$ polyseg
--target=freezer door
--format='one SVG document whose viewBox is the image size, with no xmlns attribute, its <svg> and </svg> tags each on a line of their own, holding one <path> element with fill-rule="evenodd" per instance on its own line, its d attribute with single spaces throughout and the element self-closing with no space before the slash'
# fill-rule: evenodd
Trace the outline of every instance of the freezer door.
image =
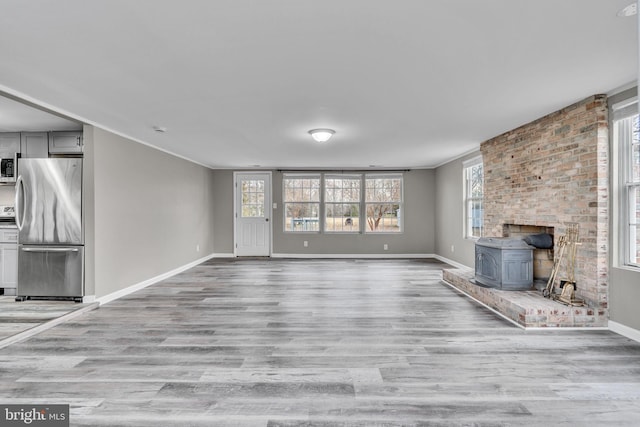
<svg viewBox="0 0 640 427">
<path fill-rule="evenodd" d="M 19 159 L 18 176 L 16 184 L 16 220 L 19 230 L 19 243 L 23 244 L 76 245 L 83 245 L 82 218 L 82 159 L 75 158 L 30 159 Z"/>
<path fill-rule="evenodd" d="M 19 245 L 18 264 L 18 277 L 17 296 L 57 297 L 79 297 L 84 296 L 84 285 L 83 281 L 84 275 L 83 267 L 84 263 L 84 247 L 80 246 L 60 247 L 55 247 L 28 245 Z"/>
</svg>

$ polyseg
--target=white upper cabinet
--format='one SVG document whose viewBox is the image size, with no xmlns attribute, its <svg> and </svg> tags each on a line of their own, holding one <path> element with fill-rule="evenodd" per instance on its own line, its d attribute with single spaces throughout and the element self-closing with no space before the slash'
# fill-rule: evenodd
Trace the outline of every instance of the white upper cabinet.
<svg viewBox="0 0 640 427">
<path fill-rule="evenodd" d="M 20 152 L 20 132 L 13 132 L 11 133 L 0 133 L 0 158 L 11 158 L 15 156 L 15 154 Z"/>
<path fill-rule="evenodd" d="M 60 154 L 83 153 L 83 135 L 81 131 L 57 131 L 49 133 L 49 153 L 54 154 Z"/>
<path fill-rule="evenodd" d="M 48 158 L 48 136 L 47 132 L 23 132 L 21 135 L 21 158 Z"/>
</svg>

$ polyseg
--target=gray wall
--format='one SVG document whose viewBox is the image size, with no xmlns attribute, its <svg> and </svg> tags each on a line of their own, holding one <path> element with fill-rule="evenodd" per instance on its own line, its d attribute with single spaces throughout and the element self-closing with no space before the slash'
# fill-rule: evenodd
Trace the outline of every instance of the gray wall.
<svg viewBox="0 0 640 427">
<path fill-rule="evenodd" d="M 473 267 L 475 258 L 474 249 L 475 240 L 464 238 L 464 207 L 463 184 L 463 162 L 468 159 L 479 156 L 480 150 L 441 166 L 435 170 L 436 184 L 435 200 L 436 212 L 435 235 L 435 252 L 441 256 L 466 266 Z"/>
<path fill-rule="evenodd" d="M 433 202 L 435 195 L 435 175 L 433 170 L 413 170 L 404 174 L 404 232 L 399 234 L 371 235 L 359 234 L 283 233 L 282 179 L 283 173 L 272 170 L 273 202 L 278 204 L 272 215 L 273 232 L 272 241 L 273 254 L 310 255 L 342 255 L 346 254 L 381 255 L 395 255 L 399 254 L 414 255 L 434 253 L 435 206 Z M 221 254 L 233 254 L 233 170 L 219 170 L 214 172 L 216 206 L 215 211 L 214 229 L 216 235 L 215 252 Z M 307 248 L 302 245 L 305 239 L 309 244 Z M 388 251 L 383 249 L 384 244 L 388 245 Z"/>
<path fill-rule="evenodd" d="M 638 303 L 640 300 L 640 271 L 636 271 L 619 268 L 612 268 L 610 272 L 609 291 L 609 308 L 610 320 L 640 331 L 640 317 L 638 309 Z"/>
<path fill-rule="evenodd" d="M 233 176 L 233 171 L 227 170 L 215 170 L 213 173 L 214 180 L 213 192 L 215 203 L 213 211 L 214 213 L 214 233 L 215 237 L 214 244 L 214 253 L 222 255 L 230 255 L 234 253 L 233 244 L 234 246 L 234 234 L 233 211 L 234 199 Z"/>
<path fill-rule="evenodd" d="M 95 192 L 94 177 L 95 179 L 94 167 L 95 155 L 93 139 L 95 127 L 88 125 L 83 126 L 84 149 L 83 172 L 83 219 L 85 238 L 85 295 L 96 295 L 95 288 Z"/>
<path fill-rule="evenodd" d="M 85 183 L 92 187 L 85 196 L 86 241 L 88 254 L 86 274 L 88 290 L 93 290 L 98 298 L 169 272 L 213 253 L 213 171 L 209 169 L 97 128 L 86 126 Z"/>
</svg>

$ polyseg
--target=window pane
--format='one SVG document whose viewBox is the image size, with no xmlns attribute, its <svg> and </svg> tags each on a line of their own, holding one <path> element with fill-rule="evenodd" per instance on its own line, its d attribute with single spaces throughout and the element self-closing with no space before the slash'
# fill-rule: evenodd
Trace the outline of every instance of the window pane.
<svg viewBox="0 0 640 427">
<path fill-rule="evenodd" d="M 483 169 L 482 165 L 477 165 L 472 167 L 471 166 L 470 177 L 470 181 L 471 189 L 470 196 L 475 198 L 482 197 L 483 193 Z"/>
<path fill-rule="evenodd" d="M 325 200 L 329 202 L 354 202 L 359 203 L 360 199 L 360 177 L 350 177 L 348 178 L 325 178 Z"/>
<path fill-rule="evenodd" d="M 319 223 L 320 199 L 319 195 L 320 179 L 319 175 L 305 176 L 284 176 L 283 182 L 284 220 L 284 230 L 291 232 L 319 232 Z"/>
<path fill-rule="evenodd" d="M 324 230 L 327 232 L 360 232 L 360 226 L 359 216 L 361 192 L 361 179 L 360 175 L 351 175 L 347 176 L 325 176 L 325 211 Z"/>
<path fill-rule="evenodd" d="M 242 217 L 265 217 L 264 194 L 265 189 L 264 180 L 258 179 L 254 180 L 250 179 L 241 181 L 242 195 L 242 205 L 240 211 Z"/>
<path fill-rule="evenodd" d="M 396 177 L 392 178 L 366 178 L 366 202 L 400 202 L 402 197 L 402 177 Z"/>
<path fill-rule="evenodd" d="M 640 182 L 640 143 L 635 143 L 632 145 L 631 160 L 631 166 L 630 168 L 632 172 L 632 178 L 631 178 L 633 182 Z M 637 137 L 637 132 L 635 132 L 633 137 Z"/>
<path fill-rule="evenodd" d="M 319 231 L 319 203 L 285 203 L 285 231 Z"/>
<path fill-rule="evenodd" d="M 621 213 L 624 218 L 621 222 L 623 226 L 620 230 L 621 236 L 625 246 L 624 259 L 619 260 L 624 264 L 629 265 L 640 266 L 640 236 L 638 236 L 638 230 L 640 219 L 640 154 L 639 115 L 635 115 L 614 121 L 614 143 L 619 148 L 621 173 L 619 173 L 621 193 L 619 193 L 621 202 Z"/>
<path fill-rule="evenodd" d="M 638 226 L 630 226 L 630 235 L 633 240 L 631 241 L 635 243 L 632 247 L 631 252 L 631 258 L 630 263 L 637 266 L 640 266 L 640 235 L 638 232 Z"/>
<path fill-rule="evenodd" d="M 629 188 L 629 199 L 628 197 L 629 205 L 629 263 L 631 264 L 640 265 L 640 235 L 638 235 L 638 228 L 640 225 L 640 186 Z"/>
<path fill-rule="evenodd" d="M 483 167 L 482 163 L 476 163 L 465 168 L 464 179 L 465 177 L 465 236 L 469 238 L 477 238 L 482 237 L 483 231 L 483 213 L 482 204 L 484 188 L 483 179 Z"/>
<path fill-rule="evenodd" d="M 325 206 L 326 213 L 325 216 L 325 231 L 334 232 L 359 232 L 359 204 L 338 204 L 332 203 Z"/>
<path fill-rule="evenodd" d="M 366 219 L 365 230 L 367 233 L 388 232 L 401 232 L 402 192 L 402 176 L 389 174 L 375 175 L 366 175 L 365 181 L 366 195 L 365 193 L 366 209 Z"/>
<path fill-rule="evenodd" d="M 483 221 L 483 215 L 482 200 L 471 199 L 468 203 L 467 213 L 469 214 L 467 223 L 469 232 L 469 237 L 475 237 L 477 238 L 482 237 Z"/>
<path fill-rule="evenodd" d="M 401 232 L 399 217 L 400 211 L 400 204 L 380 203 L 367 203 L 366 208 L 366 222 L 366 232 Z"/>
<path fill-rule="evenodd" d="M 398 233 L 402 231 L 401 222 L 402 214 L 402 175 L 383 175 L 367 175 L 365 181 L 366 218 L 365 231 L 368 233 Z"/>
</svg>

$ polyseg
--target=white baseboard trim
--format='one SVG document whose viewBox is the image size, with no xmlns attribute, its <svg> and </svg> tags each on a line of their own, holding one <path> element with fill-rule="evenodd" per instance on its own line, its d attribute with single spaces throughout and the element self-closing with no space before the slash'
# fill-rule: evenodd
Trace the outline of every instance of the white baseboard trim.
<svg viewBox="0 0 640 427">
<path fill-rule="evenodd" d="M 383 258 L 392 259 L 406 259 L 417 258 L 421 259 L 426 258 L 436 258 L 435 254 L 311 254 L 289 253 L 274 253 L 270 256 L 273 258 L 282 258 L 321 259 L 328 259 L 332 258 L 337 259 L 385 259 Z"/>
<path fill-rule="evenodd" d="M 321 254 L 315 253 L 311 254 L 299 253 L 272 253 L 269 257 L 274 258 L 322 259 L 385 259 L 383 258 L 392 259 L 424 259 L 433 258 L 457 268 L 465 269 L 472 268 L 465 265 L 436 254 L 428 254 L 424 253 L 420 254 L 399 254 L 395 253 L 391 254 Z M 213 258 L 233 258 L 237 256 L 232 253 L 215 253 Z"/>
<path fill-rule="evenodd" d="M 177 268 L 170 271 L 125 288 L 95 299 L 100 305 L 106 304 L 112 301 L 127 295 L 161 281 L 173 276 L 198 265 L 214 257 L 214 253 Z"/>
<path fill-rule="evenodd" d="M 87 304 L 85 307 L 81 308 L 40 324 L 32 328 L 0 340 L 0 349 L 10 345 L 24 340 L 54 327 L 88 312 L 98 308 L 97 302 L 92 304 Z"/>
<path fill-rule="evenodd" d="M 465 265 L 449 259 L 439 255 L 433 255 L 434 258 L 440 261 L 448 264 L 460 269 L 469 269 L 473 267 L 470 267 Z"/>
<path fill-rule="evenodd" d="M 617 322 L 609 320 L 608 323 L 609 330 L 618 334 L 626 337 L 635 341 L 640 342 L 640 330 L 635 329 Z"/>
<path fill-rule="evenodd" d="M 237 256 L 233 253 L 214 253 L 213 255 L 212 253 L 212 258 L 234 258 Z"/>
<path fill-rule="evenodd" d="M 406 258 L 435 258 L 435 255 L 431 254 L 284 254 L 277 253 L 271 254 L 271 258 L 339 258 L 343 259 L 366 258 L 372 259 L 391 258 L 397 259 Z"/>
</svg>

